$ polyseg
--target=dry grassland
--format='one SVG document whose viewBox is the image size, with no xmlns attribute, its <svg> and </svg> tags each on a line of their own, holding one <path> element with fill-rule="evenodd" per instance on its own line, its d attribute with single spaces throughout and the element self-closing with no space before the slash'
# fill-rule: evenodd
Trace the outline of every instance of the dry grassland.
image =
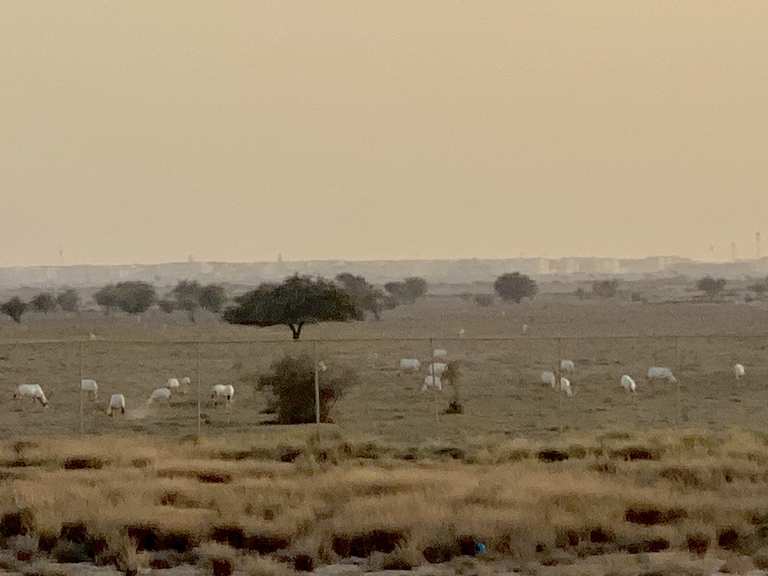
<svg viewBox="0 0 768 576">
<path fill-rule="evenodd" d="M 128 568 L 144 566 L 209 565 L 218 560 L 260 575 L 265 563 L 279 571 L 307 570 L 359 556 L 366 568 L 401 569 L 456 561 L 458 557 L 475 557 L 480 542 L 488 551 L 474 560 L 490 569 L 498 564 L 530 574 L 549 574 L 554 567 L 582 566 L 582 573 L 647 574 L 650 557 L 677 558 L 674 569 L 698 574 L 727 561 L 733 565 L 768 568 L 768 437 L 752 433 L 702 434 L 692 431 L 576 436 L 547 444 L 521 440 L 488 444 L 399 446 L 372 441 L 347 440 L 325 429 L 319 441 L 307 430 L 277 429 L 258 435 L 185 441 L 145 437 L 17 440 L 1 444 L 0 546 L 14 551 L 20 560 L 6 560 L 6 570 L 49 555 L 63 562 L 85 561 Z"/>
</svg>

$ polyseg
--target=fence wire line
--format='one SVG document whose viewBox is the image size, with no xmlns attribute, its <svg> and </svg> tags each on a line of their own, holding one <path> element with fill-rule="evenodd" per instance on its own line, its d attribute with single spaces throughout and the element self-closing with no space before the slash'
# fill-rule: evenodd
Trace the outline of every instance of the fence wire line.
<svg viewBox="0 0 768 576">
<path fill-rule="evenodd" d="M 109 360 L 100 358 L 99 349 L 112 351 L 132 347 L 177 347 L 184 351 L 180 362 L 190 374 L 195 374 L 196 391 L 190 390 L 196 398 L 196 409 L 183 419 L 194 421 L 198 434 L 202 433 L 201 423 L 210 416 L 202 413 L 202 403 L 206 393 L 221 375 L 222 362 L 236 360 L 242 356 L 237 354 L 232 358 L 217 351 L 215 347 L 232 346 L 238 352 L 237 347 L 280 346 L 279 350 L 283 353 L 293 347 L 305 352 L 312 351 L 315 367 L 315 400 L 316 418 L 320 417 L 318 388 L 321 377 L 317 370 L 318 347 L 334 355 L 357 357 L 364 352 L 346 349 L 343 345 L 352 343 L 395 344 L 419 343 L 429 345 L 419 349 L 429 357 L 427 364 L 438 360 L 432 360 L 433 346 L 445 343 L 461 343 L 469 347 L 478 343 L 512 343 L 521 346 L 515 350 L 520 357 L 511 357 L 500 364 L 499 358 L 491 359 L 487 371 L 500 373 L 506 381 L 514 386 L 514 375 L 519 379 L 515 392 L 522 403 L 529 401 L 540 403 L 531 407 L 539 410 L 555 409 L 544 405 L 553 401 L 557 404 L 558 428 L 561 432 L 564 426 L 563 413 L 566 418 L 579 417 L 576 410 L 563 412 L 563 397 L 559 394 L 545 397 L 549 392 L 532 394 L 522 388 L 524 372 L 531 374 L 543 367 L 551 366 L 559 378 L 560 374 L 559 360 L 578 350 L 581 344 L 599 344 L 589 357 L 592 369 L 606 374 L 616 372 L 621 361 L 625 360 L 627 364 L 644 362 L 652 358 L 655 363 L 660 354 L 674 371 L 686 372 L 686 362 L 679 345 L 688 342 L 706 341 L 716 344 L 725 340 L 741 343 L 752 355 L 765 356 L 766 346 L 753 347 L 752 343 L 761 340 L 768 341 L 768 334 L 731 334 L 657 335 L 639 334 L 633 335 L 520 336 L 474 337 L 413 337 L 330 338 L 326 339 L 308 338 L 299 340 L 281 339 L 170 340 L 78 339 L 22 340 L 0 342 L 0 346 L 32 351 L 36 347 L 55 346 L 72 347 L 73 373 L 79 372 L 79 379 L 97 375 L 99 370 L 109 370 Z M 680 384 L 675 384 L 666 405 L 671 413 L 664 416 L 670 424 L 681 425 L 681 411 L 688 409 L 701 413 L 697 418 L 712 424 L 718 416 L 709 417 L 708 410 L 717 410 L 719 406 L 708 404 L 712 398 L 697 399 L 697 403 L 682 408 Z M 601 375 L 587 384 L 582 384 L 585 396 L 580 409 L 587 405 L 587 397 L 604 402 L 604 397 L 598 398 L 595 393 L 604 394 L 602 380 L 608 381 L 608 376 Z M 80 401 L 79 430 L 84 433 L 99 423 L 90 407 L 88 416 L 84 415 L 83 396 L 79 380 L 77 391 Z M 700 377 L 709 378 L 732 365 L 723 363 L 729 353 L 734 361 L 736 351 L 722 351 L 715 370 L 704 371 Z M 624 350 L 618 343 L 635 341 L 644 345 L 657 344 L 637 351 L 639 357 L 631 357 L 634 351 Z M 394 367 L 375 360 L 369 366 L 383 376 L 395 371 Z M 40 361 L 53 363 L 54 357 L 46 358 L 43 351 L 26 358 L 24 367 Z M 499 400 L 504 400 L 509 391 L 499 389 L 484 393 L 488 396 L 500 392 Z M 402 347 L 386 351 L 387 355 L 409 354 Z M 760 400 L 761 389 L 754 388 L 750 401 Z M 139 369 L 145 370 L 147 358 L 138 355 Z M 752 420 L 758 417 L 756 412 L 749 413 L 745 407 L 744 416 Z M 434 404 L 434 420 L 440 422 L 437 404 Z M 70 377 L 51 376 L 52 380 L 69 381 Z M 413 384 L 401 379 L 395 388 Z M 9 381 L 9 374 L 0 373 L 0 380 Z M 754 363 L 764 372 L 763 360 Z M 704 353 L 703 360 L 707 362 L 715 361 Z M 687 350 L 699 357 L 703 352 Z M 474 383 L 476 393 L 483 385 Z M 484 361 L 476 364 L 485 371 Z M 230 413 L 226 412 L 227 424 L 230 425 Z M 189 398 L 188 407 L 192 409 L 193 399 Z M 534 350 L 543 343 L 547 346 L 543 349 Z M 269 355 L 261 355 L 258 360 L 265 360 Z M 615 350 L 611 348 L 613 341 L 618 344 Z M 333 345 L 341 345 L 334 351 Z M 155 378 L 161 371 L 151 375 Z M 53 388 L 56 394 L 61 389 Z M 433 394 L 432 402 L 438 398 Z M 163 358 L 176 357 L 172 354 Z M 468 360 L 473 361 L 473 353 Z M 76 403 L 73 411 L 78 411 Z M 86 427 L 86 417 L 90 424 Z M 612 364 L 605 363 L 608 358 Z M 575 349 L 569 347 L 575 343 Z"/>
<path fill-rule="evenodd" d="M 192 339 L 171 340 L 90 338 L 5 340 L 0 341 L 0 346 L 72 344 L 89 343 L 135 345 L 166 345 L 170 346 L 189 345 L 226 345 L 308 343 L 312 344 L 337 343 L 398 342 L 428 342 L 432 341 L 449 342 L 519 342 L 527 341 L 538 342 L 609 340 L 666 340 L 670 339 L 697 340 L 723 339 L 730 340 L 751 340 L 768 339 L 768 333 L 762 334 L 680 334 L 592 335 L 508 336 L 469 337 L 461 336 L 430 336 L 416 337 L 412 336 L 317 338 L 303 338 L 299 340 L 284 339 L 220 339 L 216 340 Z"/>
</svg>

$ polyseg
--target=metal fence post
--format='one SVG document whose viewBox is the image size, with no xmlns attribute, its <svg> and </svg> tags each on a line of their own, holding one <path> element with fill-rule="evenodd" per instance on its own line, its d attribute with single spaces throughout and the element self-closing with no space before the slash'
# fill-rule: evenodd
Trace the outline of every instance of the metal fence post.
<svg viewBox="0 0 768 576">
<path fill-rule="evenodd" d="M 556 341 L 557 345 L 557 357 L 555 367 L 555 388 L 558 398 L 558 408 L 557 412 L 558 422 L 558 428 L 560 433 L 563 433 L 562 400 L 562 394 L 563 392 L 561 383 L 562 377 L 561 371 L 562 351 L 562 338 L 558 337 Z"/>
<path fill-rule="evenodd" d="M 84 344 L 81 340 L 79 344 L 79 380 L 78 384 L 79 398 L 79 423 L 80 435 L 84 434 L 84 402 L 82 386 L 82 382 L 84 375 Z"/>
<path fill-rule="evenodd" d="M 317 345 L 317 341 L 313 339 L 313 353 L 314 375 L 314 386 L 315 406 L 315 410 L 317 433 L 318 439 L 320 435 L 321 414 L 320 399 L 320 379 L 318 363 Z"/>
<path fill-rule="evenodd" d="M 676 396 L 675 426 L 678 427 L 681 420 L 681 405 L 680 384 L 679 377 L 680 369 L 679 346 L 679 336 L 674 336 L 674 370 L 679 376 L 675 376 Z"/>
<path fill-rule="evenodd" d="M 197 385 L 196 389 L 197 399 L 197 433 L 198 439 L 201 435 L 201 363 L 200 359 L 201 353 L 201 344 L 198 340 L 196 344 L 196 377 Z"/>
</svg>

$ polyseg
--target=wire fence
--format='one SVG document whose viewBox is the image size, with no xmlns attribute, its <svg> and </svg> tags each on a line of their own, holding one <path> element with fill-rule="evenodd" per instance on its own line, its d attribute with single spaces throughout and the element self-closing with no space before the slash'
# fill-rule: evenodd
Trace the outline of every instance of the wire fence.
<svg viewBox="0 0 768 576">
<path fill-rule="evenodd" d="M 181 341 L 54 340 L 0 343 L 0 389 L 7 391 L 0 399 L 0 434 L 153 433 L 168 435 L 210 434 L 251 431 L 270 424 L 273 415 L 266 413 L 270 398 L 255 385 L 260 376 L 268 373 L 273 363 L 287 355 L 308 354 L 315 364 L 315 403 L 319 407 L 318 391 L 325 375 L 321 367 L 349 366 L 359 374 L 361 382 L 336 403 L 332 415 L 335 425 L 345 432 L 412 441 L 481 435 L 534 436 L 566 432 L 680 426 L 717 430 L 735 426 L 763 430 L 768 416 L 768 335 L 672 336 L 455 338 L 384 338 L 287 341 L 283 340 Z M 430 363 L 456 361 L 460 367 L 458 386 L 444 384 L 442 391 L 424 385 Z M 571 382 L 571 396 L 542 383 L 542 372 L 551 371 L 559 377 L 561 359 L 572 360 L 576 369 L 561 374 Z M 48 399 L 45 408 L 30 398 L 13 399 L 18 384 L 39 384 Z M 180 381 L 168 401 L 149 401 L 155 389 L 167 386 L 170 378 Z M 670 367 L 677 381 L 647 379 L 650 366 Z M 113 394 L 125 396 L 126 412 L 107 415 L 107 404 Z M 235 391 L 232 403 L 211 397 L 215 385 L 232 385 Z M 637 393 L 626 392 L 619 383 L 625 373 L 637 381 Z M 420 368 L 411 372 L 399 368 L 403 358 L 419 359 Z M 80 390 L 84 378 L 98 382 L 98 396 Z M 446 410 L 453 399 L 460 403 L 463 413 L 447 415 Z M 744 378 L 737 378 L 733 367 L 737 363 L 745 366 Z M 434 358 L 434 350 L 444 350 L 447 356 Z"/>
</svg>

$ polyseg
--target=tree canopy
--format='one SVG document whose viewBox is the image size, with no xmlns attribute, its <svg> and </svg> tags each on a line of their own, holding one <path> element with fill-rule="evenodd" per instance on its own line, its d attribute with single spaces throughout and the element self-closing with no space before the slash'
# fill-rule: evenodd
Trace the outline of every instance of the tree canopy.
<svg viewBox="0 0 768 576">
<path fill-rule="evenodd" d="M 0 312 L 10 317 L 15 323 L 20 323 L 22 316 L 27 309 L 27 304 L 18 297 L 14 297 L 0 305 Z"/>
<path fill-rule="evenodd" d="M 356 305 L 365 312 L 370 312 L 379 321 L 382 309 L 385 305 L 384 301 L 385 297 L 384 293 L 379 289 L 370 284 L 364 277 L 354 275 L 350 273 L 342 273 L 336 276 L 336 280 L 352 298 Z"/>
<path fill-rule="evenodd" d="M 186 311 L 191 321 L 195 322 L 195 312 L 200 306 L 200 298 L 202 290 L 202 286 L 196 281 L 180 280 L 171 292 L 171 297 L 175 308 L 181 310 Z"/>
<path fill-rule="evenodd" d="M 324 279 L 295 275 L 278 284 L 266 283 L 236 299 L 236 305 L 227 309 L 223 315 L 224 320 L 233 324 L 249 325 L 265 327 L 279 325 L 285 325 L 289 327 L 295 340 L 300 338 L 303 325 L 327 321 L 362 320 L 363 314 L 350 295 L 334 283 Z"/>
<path fill-rule="evenodd" d="M 494 288 L 496 292 L 503 301 L 513 301 L 518 303 L 524 298 L 532 298 L 538 291 L 538 287 L 535 281 L 526 275 L 517 272 L 500 275 L 496 280 L 494 284 Z"/>
<path fill-rule="evenodd" d="M 32 309 L 37 312 L 46 313 L 46 314 L 54 311 L 57 306 L 57 301 L 53 294 L 46 292 L 42 292 L 34 297 L 30 302 Z"/>
<path fill-rule="evenodd" d="M 706 276 L 697 282 L 697 289 L 705 293 L 709 299 L 713 299 L 724 290 L 727 282 L 724 278 L 718 278 L 716 279 L 710 276 Z"/>
<path fill-rule="evenodd" d="M 213 313 L 218 313 L 222 310 L 227 299 L 226 292 L 223 286 L 215 284 L 210 284 L 202 287 L 199 298 L 200 305 L 203 309 Z"/>
<path fill-rule="evenodd" d="M 428 284 L 423 278 L 417 277 L 409 277 L 402 281 L 398 282 L 390 282 L 385 284 L 384 288 L 391 298 L 399 304 L 412 304 L 418 299 L 426 295 L 428 288 Z"/>
<path fill-rule="evenodd" d="M 56 298 L 58 304 L 61 309 L 66 312 L 78 312 L 80 305 L 80 297 L 77 291 L 73 289 L 68 289 L 59 294 Z"/>
<path fill-rule="evenodd" d="M 112 285 L 108 285 L 102 288 L 94 294 L 94 299 L 96 303 L 104 308 L 106 314 L 117 308 L 129 314 L 140 314 L 145 312 L 156 302 L 156 293 L 155 289 L 152 285 L 145 282 L 135 281 L 128 281 Z"/>
</svg>

